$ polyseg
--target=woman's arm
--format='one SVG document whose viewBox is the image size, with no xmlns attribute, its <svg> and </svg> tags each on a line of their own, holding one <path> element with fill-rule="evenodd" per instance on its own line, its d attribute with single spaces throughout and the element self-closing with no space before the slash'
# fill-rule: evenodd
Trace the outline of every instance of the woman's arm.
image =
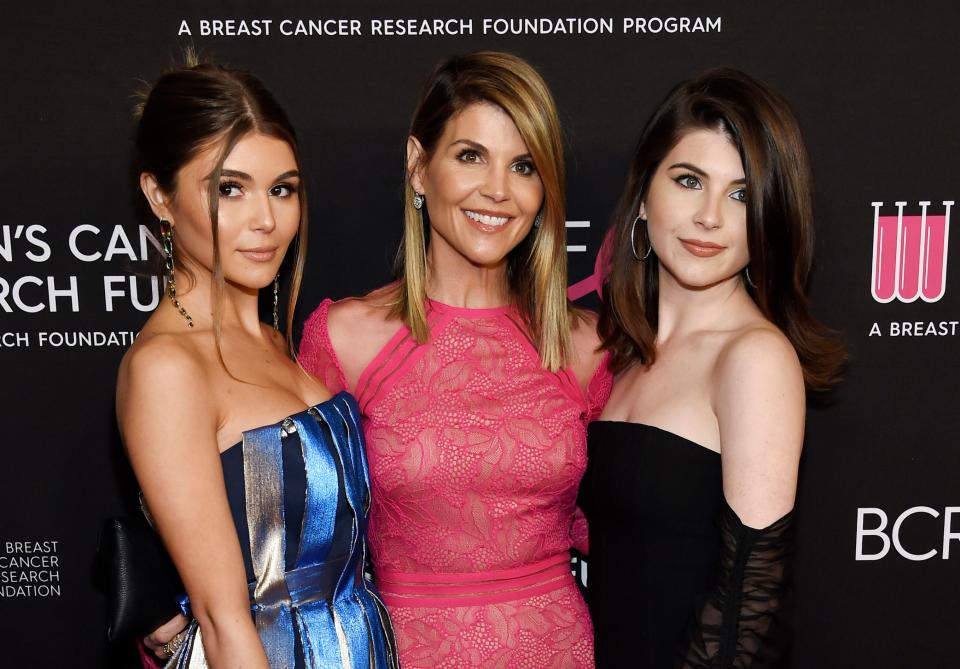
<svg viewBox="0 0 960 669">
<path fill-rule="evenodd" d="M 780 657 L 780 615 L 788 585 L 792 519 L 804 425 L 805 393 L 799 362 L 789 342 L 781 334 L 770 329 L 756 329 L 738 337 L 720 354 L 713 377 L 712 402 L 720 433 L 723 491 L 726 503 L 719 519 L 721 543 L 718 585 L 702 602 L 691 630 L 682 666 L 694 669 L 768 666 Z"/>
<path fill-rule="evenodd" d="M 799 361 L 789 341 L 777 331 L 764 328 L 747 332 L 730 343 L 718 358 L 711 398 L 719 427 L 724 497 L 745 525 L 755 528 L 763 528 L 793 509 L 804 430 L 805 410 L 805 389 Z"/>
<path fill-rule="evenodd" d="M 571 333 L 574 357 L 571 367 L 587 403 L 585 421 L 589 422 L 599 417 L 610 395 L 613 384 L 613 377 L 607 366 L 608 354 L 600 348 L 601 341 L 596 331 L 597 317 L 594 312 L 579 309 L 574 318 Z M 589 530 L 587 518 L 579 506 L 575 510 L 571 523 L 570 534 L 573 547 L 584 555 L 589 555 Z"/>
<path fill-rule="evenodd" d="M 118 377 L 117 412 L 124 444 L 156 526 L 185 585 L 193 614 L 199 623 L 205 653 L 211 667 L 270 669 L 251 615 L 241 551 L 226 496 L 216 437 L 218 414 L 215 395 L 208 386 L 203 365 L 170 338 L 159 336 L 138 344 L 125 358 Z"/>
</svg>

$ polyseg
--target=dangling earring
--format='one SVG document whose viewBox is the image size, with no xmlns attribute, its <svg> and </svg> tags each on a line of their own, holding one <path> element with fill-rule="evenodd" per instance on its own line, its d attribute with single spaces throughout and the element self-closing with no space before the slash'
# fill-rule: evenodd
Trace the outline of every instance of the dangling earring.
<svg viewBox="0 0 960 669">
<path fill-rule="evenodd" d="M 181 315 L 187 320 L 189 327 L 194 327 L 193 319 L 184 308 L 177 297 L 175 278 L 175 271 L 173 246 L 173 227 L 170 222 L 165 219 L 160 219 L 160 229 L 162 240 L 162 246 L 165 259 L 165 276 L 167 284 L 167 294 Z"/>
<path fill-rule="evenodd" d="M 423 206 L 425 199 L 424 195 L 415 191 L 412 200 L 413 207 L 417 210 L 421 210 Z"/>
<path fill-rule="evenodd" d="M 273 283 L 273 326 L 275 331 L 279 331 L 279 316 L 278 312 L 279 290 L 280 281 L 278 272 Z"/>
<path fill-rule="evenodd" d="M 541 208 L 538 212 L 534 220 L 533 227 L 538 229 L 542 225 L 543 219 L 543 209 Z"/>
<path fill-rule="evenodd" d="M 637 254 L 635 243 L 635 230 L 637 222 L 643 219 L 638 215 L 633 222 L 630 235 L 631 245 L 631 249 L 635 259 L 642 262 L 647 260 L 652 251 L 652 244 L 648 243 L 648 247 L 645 253 L 642 257 Z"/>
<path fill-rule="evenodd" d="M 745 276 L 746 280 L 750 287 L 755 288 L 756 288 L 756 286 L 752 280 L 750 275 L 749 268 L 749 264 L 745 269 Z"/>
</svg>

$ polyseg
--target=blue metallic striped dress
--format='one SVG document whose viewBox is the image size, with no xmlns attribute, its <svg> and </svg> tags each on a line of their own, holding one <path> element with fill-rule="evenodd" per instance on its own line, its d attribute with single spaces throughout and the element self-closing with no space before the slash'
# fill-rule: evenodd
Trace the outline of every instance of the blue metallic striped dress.
<svg viewBox="0 0 960 669">
<path fill-rule="evenodd" d="M 227 493 L 244 556 L 250 588 L 252 613 L 272 669 L 394 669 L 398 668 L 393 630 L 376 590 L 363 574 L 366 551 L 367 514 L 370 504 L 370 484 L 358 409 L 353 396 L 343 391 L 328 400 L 277 423 L 244 432 L 242 443 L 224 451 L 221 457 Z M 206 668 L 200 630 L 195 620 L 188 627 L 187 640 L 166 666 L 178 669 Z"/>
</svg>

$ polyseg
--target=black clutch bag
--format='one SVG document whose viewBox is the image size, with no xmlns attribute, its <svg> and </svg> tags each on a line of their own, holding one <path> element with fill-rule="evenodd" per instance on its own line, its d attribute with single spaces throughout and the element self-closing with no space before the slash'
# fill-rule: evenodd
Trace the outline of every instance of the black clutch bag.
<svg viewBox="0 0 960 669">
<path fill-rule="evenodd" d="M 98 548 L 98 559 L 103 576 L 107 599 L 107 636 L 111 642 L 142 638 L 181 612 L 179 601 L 185 591 L 179 576 L 160 539 L 143 517 L 130 518 L 110 518 L 104 521 Z"/>
</svg>

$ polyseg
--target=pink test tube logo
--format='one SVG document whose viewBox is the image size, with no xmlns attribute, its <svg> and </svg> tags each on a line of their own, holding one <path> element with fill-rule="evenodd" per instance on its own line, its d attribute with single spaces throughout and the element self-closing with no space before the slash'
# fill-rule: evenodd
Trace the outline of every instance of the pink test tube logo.
<svg viewBox="0 0 960 669">
<path fill-rule="evenodd" d="M 873 202 L 874 214 L 874 234 L 871 291 L 873 298 L 878 302 L 887 303 L 897 299 L 908 304 L 919 298 L 928 303 L 939 301 L 945 293 L 950 210 L 954 201 L 943 201 L 944 211 L 942 215 L 928 215 L 929 200 L 920 202 L 921 215 L 904 215 L 905 202 L 897 201 L 897 215 L 880 216 L 881 202 Z"/>
</svg>

